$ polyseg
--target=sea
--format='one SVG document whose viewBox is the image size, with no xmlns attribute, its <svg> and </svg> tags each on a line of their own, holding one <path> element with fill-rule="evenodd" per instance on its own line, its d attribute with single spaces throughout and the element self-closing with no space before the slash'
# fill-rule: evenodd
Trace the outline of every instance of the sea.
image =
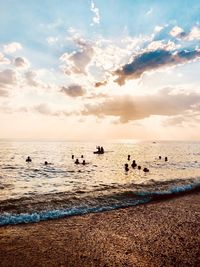
<svg viewBox="0 0 200 267">
<path fill-rule="evenodd" d="M 200 189 L 200 142 L 156 141 L 118 140 L 95 142 L 56 140 L 10 140 L 0 139 L 0 226 L 24 223 L 30 223 L 95 212 L 109 211 L 114 209 L 138 205 L 144 205 L 157 199 L 163 199 L 176 196 Z M 93 154 L 97 146 L 103 146 L 105 154 Z M 131 164 L 135 159 L 137 166 L 132 169 Z M 25 161 L 28 156 L 33 160 L 29 163 Z M 123 166 L 127 163 L 129 167 L 127 172 Z M 77 158 L 81 164 L 74 164 Z M 142 169 L 146 168 L 150 171 L 145 173 Z M 86 165 L 82 164 L 85 159 Z M 138 169 L 139 164 L 142 170 Z M 45 165 L 46 160 L 49 164 Z M 130 154 L 130 160 L 127 159 Z"/>
</svg>

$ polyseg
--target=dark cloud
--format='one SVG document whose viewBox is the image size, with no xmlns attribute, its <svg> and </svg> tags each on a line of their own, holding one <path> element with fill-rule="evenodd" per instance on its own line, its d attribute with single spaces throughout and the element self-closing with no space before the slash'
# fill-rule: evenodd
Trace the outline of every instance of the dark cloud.
<svg viewBox="0 0 200 267">
<path fill-rule="evenodd" d="M 6 69 L 2 71 L 0 71 L 0 87 L 5 87 L 3 86 L 11 85 L 15 83 L 17 79 L 16 78 L 16 72 L 14 70 L 10 69 Z"/>
<path fill-rule="evenodd" d="M 65 94 L 70 97 L 75 97 L 73 98 L 83 96 L 85 95 L 85 90 L 79 85 L 70 85 L 72 86 L 65 87 L 63 86 L 61 90 L 61 92 Z"/>
<path fill-rule="evenodd" d="M 22 57 L 17 57 L 16 59 L 15 57 L 14 64 L 17 68 L 18 67 L 25 68 L 29 66 L 28 60 Z"/>
<path fill-rule="evenodd" d="M 187 110 L 196 110 L 195 105 L 200 104 L 200 94 L 194 93 L 190 93 L 188 94 L 181 92 L 175 94 L 172 89 L 168 88 L 160 90 L 157 94 L 145 96 L 137 96 L 133 97 L 129 96 L 117 96 L 107 99 L 100 103 L 93 105 L 87 104 L 82 112 L 82 115 L 93 115 L 98 117 L 111 116 L 118 117 L 121 123 L 126 123 L 130 121 L 138 120 L 146 118 L 152 115 L 159 115 L 172 116 L 176 115 L 181 114 Z"/>
<path fill-rule="evenodd" d="M 153 70 L 158 69 L 165 66 L 171 66 L 179 64 L 182 64 L 186 62 L 194 59 L 200 57 L 200 51 L 196 50 L 189 51 L 183 50 L 184 51 L 175 52 L 164 50 L 154 50 L 156 51 L 143 52 L 145 53 L 139 55 L 134 58 L 132 62 L 123 66 L 122 69 L 117 70 L 114 74 L 119 76 L 116 80 L 116 81 L 119 85 L 123 85 L 127 79 L 135 79 L 140 78 L 140 77 L 144 72 Z"/>
<path fill-rule="evenodd" d="M 102 81 L 104 82 L 99 82 L 95 83 L 95 87 L 99 87 L 107 84 L 107 81 Z"/>
</svg>

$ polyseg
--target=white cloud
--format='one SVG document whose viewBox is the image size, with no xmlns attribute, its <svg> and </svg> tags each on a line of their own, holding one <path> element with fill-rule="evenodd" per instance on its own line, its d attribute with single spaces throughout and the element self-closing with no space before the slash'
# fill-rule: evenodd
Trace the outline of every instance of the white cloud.
<svg viewBox="0 0 200 267">
<path fill-rule="evenodd" d="M 40 84 L 39 83 L 36 78 L 37 78 L 37 72 L 32 70 L 29 71 L 25 73 L 25 77 L 27 84 L 31 86 L 36 87 Z"/>
<path fill-rule="evenodd" d="M 92 17 L 93 23 L 90 25 L 99 24 L 100 22 L 100 17 L 99 10 L 95 5 L 94 1 L 92 0 L 91 3 L 91 9 L 90 9 L 94 14 L 93 19 Z"/>
<path fill-rule="evenodd" d="M 165 27 L 161 26 L 155 26 L 154 30 L 155 32 L 159 32 Z"/>
<path fill-rule="evenodd" d="M 2 71 L 0 71 L 0 86 L 4 86 L 14 84 L 17 80 L 17 76 L 15 71 L 11 69 L 6 69 Z"/>
<path fill-rule="evenodd" d="M 168 33 L 172 36 L 174 37 L 178 37 L 182 34 L 180 33 L 184 33 L 184 30 L 181 28 L 177 26 L 174 26 L 170 32 Z"/>
<path fill-rule="evenodd" d="M 5 54 L 6 53 L 13 53 L 17 51 L 18 50 L 22 49 L 22 45 L 20 43 L 16 42 L 13 42 L 9 44 L 3 46 Z"/>
<path fill-rule="evenodd" d="M 18 78 L 16 71 L 11 69 L 6 69 L 2 71 L 0 71 L 0 96 L 9 96 L 10 92 L 10 89 L 12 89 L 14 85 L 17 85 L 19 76 Z"/>
<path fill-rule="evenodd" d="M 49 36 L 47 39 L 48 44 L 51 45 L 52 45 L 58 42 L 58 38 L 56 37 Z"/>
<path fill-rule="evenodd" d="M 0 64 L 9 64 L 10 62 L 9 58 L 8 60 L 0 51 Z"/>
<path fill-rule="evenodd" d="M 189 41 L 190 40 L 191 41 L 196 39 L 199 40 L 200 40 L 200 28 L 198 27 L 193 27 L 191 31 L 188 35 L 187 37 Z"/>
<path fill-rule="evenodd" d="M 154 41 L 152 42 L 147 46 L 147 50 L 155 50 L 162 49 L 170 51 L 170 50 L 174 50 L 180 47 L 180 45 L 176 45 L 174 42 L 170 41 L 169 41 L 166 43 L 165 43 L 162 41 Z"/>
<path fill-rule="evenodd" d="M 61 61 L 64 65 L 62 67 L 65 73 L 69 75 L 73 73 L 79 74 L 84 73 L 85 73 L 85 69 L 88 64 L 91 60 L 92 57 L 94 53 L 92 46 L 88 44 L 88 45 L 82 42 L 83 43 L 79 43 L 83 48 L 77 51 L 73 51 L 72 53 L 64 53 L 60 58 Z"/>
</svg>

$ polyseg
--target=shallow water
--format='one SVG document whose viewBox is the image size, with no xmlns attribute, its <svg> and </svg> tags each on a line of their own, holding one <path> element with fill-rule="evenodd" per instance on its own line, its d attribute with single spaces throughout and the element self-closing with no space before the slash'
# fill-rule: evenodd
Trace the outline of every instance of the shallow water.
<svg viewBox="0 0 200 267">
<path fill-rule="evenodd" d="M 55 212 L 63 216 L 73 214 L 81 214 L 87 212 L 105 210 L 141 203 L 149 201 L 153 192 L 157 194 L 166 194 L 173 193 L 172 190 L 183 190 L 187 191 L 199 186 L 200 180 L 200 142 L 137 142 L 133 141 L 119 142 L 108 142 L 97 144 L 104 146 L 106 153 L 102 155 L 96 155 L 92 153 L 96 149 L 96 144 L 91 142 L 43 141 L 5 141 L 1 140 L 0 146 L 0 224 L 5 224 L 5 215 L 8 224 L 11 216 L 27 214 L 32 216 L 41 213 L 45 219 L 55 216 Z M 143 168 L 148 167 L 150 172 L 146 174 L 141 170 L 131 168 L 131 163 L 133 159 Z M 72 153 L 81 162 L 85 159 L 86 165 L 75 165 L 71 157 Z M 126 173 L 123 166 L 128 162 L 130 170 Z M 27 164 L 25 160 L 28 155 L 32 158 L 32 162 Z M 45 159 L 52 164 L 44 166 Z M 127 154 L 131 154 L 131 161 L 127 160 Z M 168 162 L 164 161 L 164 156 L 168 156 Z M 44 215 L 44 213 L 52 214 L 50 216 Z M 159 161 L 159 155 L 163 157 Z M 85 156 L 82 160 L 81 155 Z"/>
</svg>

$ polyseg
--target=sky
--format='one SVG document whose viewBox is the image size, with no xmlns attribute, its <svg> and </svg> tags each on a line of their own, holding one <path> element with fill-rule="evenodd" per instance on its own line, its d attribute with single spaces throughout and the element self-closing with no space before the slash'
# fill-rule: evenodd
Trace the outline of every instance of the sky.
<svg viewBox="0 0 200 267">
<path fill-rule="evenodd" d="M 0 20 L 0 138 L 59 138 L 73 140 L 120 139 L 159 140 L 200 140 L 200 0 L 170 0 L 166 1 L 154 0 L 52 0 L 36 1 L 26 0 L 1 0 Z"/>
</svg>

